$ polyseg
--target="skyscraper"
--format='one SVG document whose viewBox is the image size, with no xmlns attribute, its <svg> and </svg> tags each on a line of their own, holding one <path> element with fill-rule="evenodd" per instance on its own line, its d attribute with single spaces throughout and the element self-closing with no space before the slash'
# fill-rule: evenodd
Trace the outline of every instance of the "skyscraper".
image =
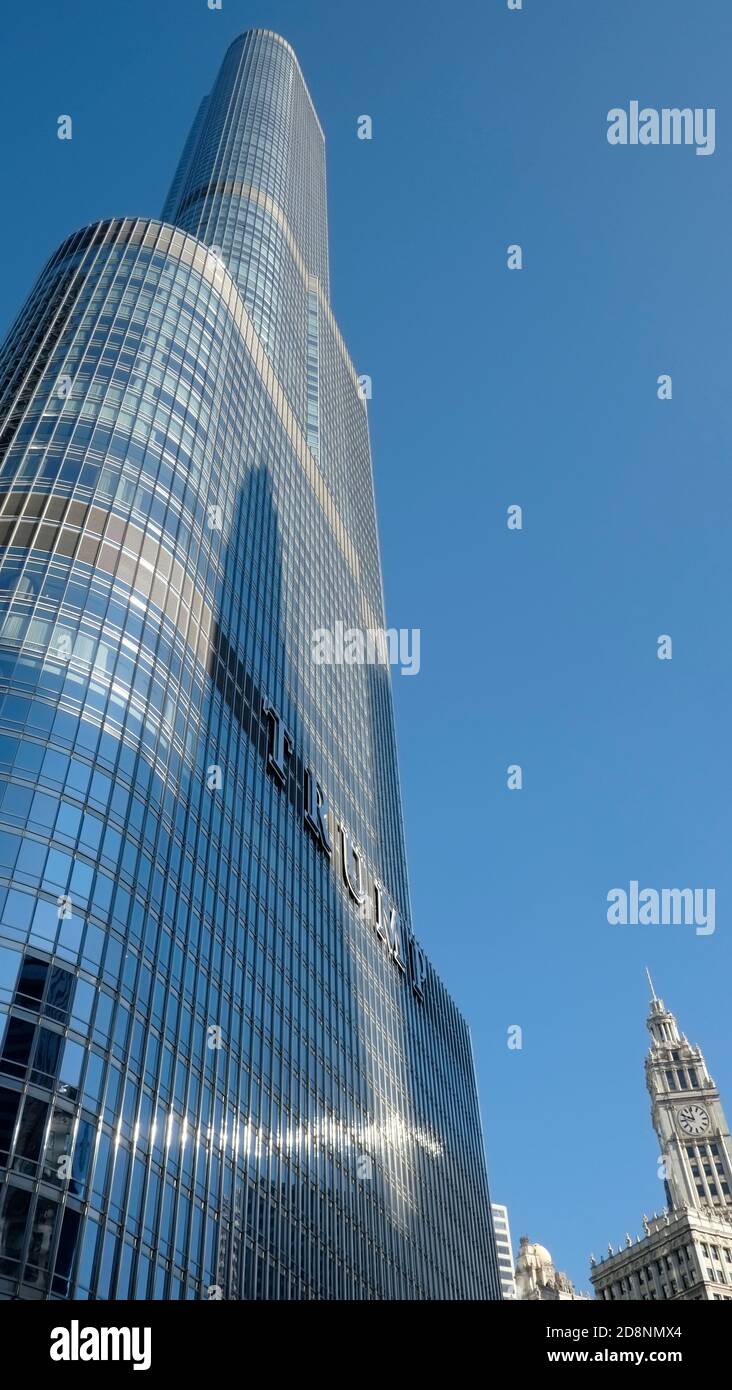
<svg viewBox="0 0 732 1390">
<path fill-rule="evenodd" d="M 236 39 L 194 121 L 160 221 L 128 217 L 94 224 L 69 237 L 47 264 L 0 352 L 0 905 L 0 1297 L 367 1299 L 499 1298 L 499 1287 L 469 1031 L 412 932 L 388 665 L 375 637 L 376 661 L 315 660 L 316 632 L 384 630 L 384 609 L 364 394 L 330 310 L 323 136 L 294 52 L 278 35 L 258 29 Z"/>
<path fill-rule="evenodd" d="M 617 1252 L 609 1245 L 607 1258 L 593 1264 L 592 1280 L 599 1298 L 607 1300 L 732 1300 L 732 1143 L 719 1092 L 711 1077 L 702 1050 L 681 1034 L 675 1017 L 657 996 L 649 975 L 652 996 L 647 1024 L 652 1040 L 645 1064 L 646 1081 L 651 1099 L 651 1118 L 660 1146 L 659 1175 L 663 1181 L 667 1205 L 661 1214 L 643 1218 L 644 1236 L 634 1241 L 628 1234 Z"/>
</svg>

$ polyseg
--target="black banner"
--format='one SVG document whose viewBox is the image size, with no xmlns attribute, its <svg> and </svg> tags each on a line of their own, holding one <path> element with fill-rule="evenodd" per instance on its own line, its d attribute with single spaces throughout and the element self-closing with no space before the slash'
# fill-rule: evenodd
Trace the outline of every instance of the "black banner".
<svg viewBox="0 0 732 1390">
<path fill-rule="evenodd" d="M 287 1367 L 290 1348 L 294 1365 L 313 1364 L 308 1349 L 323 1348 L 327 1336 L 343 1375 L 343 1340 L 353 1331 L 366 1348 L 374 1346 L 375 1313 L 380 1323 L 379 1340 L 398 1341 L 414 1370 L 430 1347 L 448 1352 L 457 1331 L 463 1355 L 480 1355 L 488 1369 L 499 1346 L 503 1365 L 565 1373 L 567 1369 L 677 1367 L 688 1372 L 718 1365 L 730 1331 L 726 1311 L 703 1302 L 611 1303 L 588 1301 L 571 1302 L 450 1303 L 370 1306 L 354 1303 L 274 1303 L 8 1302 L 0 1306 L 0 1329 L 5 1365 L 17 1355 L 24 1373 L 42 1373 L 49 1385 L 72 1374 L 77 1384 L 98 1384 L 98 1374 L 133 1377 L 133 1382 L 168 1384 L 171 1374 L 184 1373 L 186 1383 L 222 1376 L 243 1384 L 265 1352 L 275 1357 L 279 1377 Z"/>
</svg>

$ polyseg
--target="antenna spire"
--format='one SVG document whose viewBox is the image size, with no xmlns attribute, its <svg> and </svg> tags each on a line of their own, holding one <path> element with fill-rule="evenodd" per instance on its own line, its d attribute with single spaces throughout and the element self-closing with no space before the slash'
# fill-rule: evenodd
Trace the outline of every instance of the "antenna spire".
<svg viewBox="0 0 732 1390">
<path fill-rule="evenodd" d="M 646 966 L 645 971 L 647 976 L 651 992 L 652 1000 L 656 1001 L 657 997 L 651 976 L 649 969 Z"/>
</svg>

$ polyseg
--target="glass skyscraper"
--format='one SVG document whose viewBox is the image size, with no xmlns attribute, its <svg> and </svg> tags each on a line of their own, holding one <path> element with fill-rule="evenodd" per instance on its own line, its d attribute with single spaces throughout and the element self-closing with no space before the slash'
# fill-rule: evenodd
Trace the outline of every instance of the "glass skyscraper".
<svg viewBox="0 0 732 1390">
<path fill-rule="evenodd" d="M 160 220 L 120 217 L 70 235 L 48 262 L 0 352 L 0 1298 L 488 1299 L 500 1297 L 469 1029 L 412 934 L 388 665 L 314 660 L 313 633 L 385 627 L 365 394 L 329 308 L 324 140 L 294 52 L 278 35 L 258 29 L 236 39 L 195 119 Z"/>
</svg>

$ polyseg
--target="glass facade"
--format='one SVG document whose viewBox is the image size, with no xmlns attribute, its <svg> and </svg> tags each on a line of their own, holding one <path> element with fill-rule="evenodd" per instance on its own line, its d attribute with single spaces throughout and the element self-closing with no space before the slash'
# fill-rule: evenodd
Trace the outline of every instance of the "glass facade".
<svg viewBox="0 0 732 1390">
<path fill-rule="evenodd" d="M 103 221 L 69 237 L 47 264 L 0 353 L 0 1298 L 497 1299 L 500 1295 L 468 1027 L 412 934 L 388 666 L 315 663 L 314 631 L 385 626 L 366 408 L 329 304 L 323 135 L 293 51 L 279 36 L 257 29 L 234 41 L 192 127 L 162 217 Z"/>
</svg>

